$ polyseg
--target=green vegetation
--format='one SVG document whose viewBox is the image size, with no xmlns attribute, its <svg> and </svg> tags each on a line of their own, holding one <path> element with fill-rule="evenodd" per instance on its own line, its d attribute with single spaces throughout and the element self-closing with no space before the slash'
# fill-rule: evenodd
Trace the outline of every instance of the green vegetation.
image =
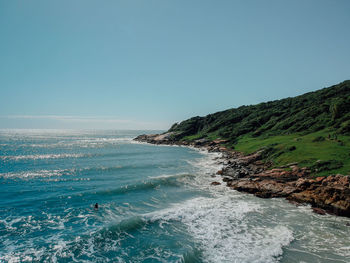
<svg viewBox="0 0 350 263">
<path fill-rule="evenodd" d="M 195 117 L 173 125 L 169 131 L 174 133 L 174 140 L 181 140 L 192 141 L 204 138 L 210 140 L 219 138 L 227 140 L 225 146 L 246 153 L 250 153 L 261 150 L 263 159 L 270 162 L 276 167 L 297 161 L 300 166 L 307 166 L 315 175 L 325 175 L 337 173 L 349 174 L 350 170 L 350 81 L 346 81 L 337 85 L 292 98 L 288 98 L 249 106 L 242 106 L 238 108 L 210 114 L 204 117 Z"/>
<path fill-rule="evenodd" d="M 248 154 L 261 150 L 266 161 L 273 161 L 273 166 L 277 167 L 296 162 L 303 167 L 309 167 L 314 174 L 319 175 L 327 175 L 330 173 L 337 173 L 348 174 L 350 170 L 350 136 L 342 135 L 335 136 L 333 133 L 328 133 L 326 129 L 318 132 L 312 133 L 306 135 L 296 134 L 262 137 L 242 136 L 235 145 L 235 149 Z M 322 136 L 325 139 L 321 141 L 314 140 Z M 290 151 L 293 146 L 294 150 Z"/>
</svg>

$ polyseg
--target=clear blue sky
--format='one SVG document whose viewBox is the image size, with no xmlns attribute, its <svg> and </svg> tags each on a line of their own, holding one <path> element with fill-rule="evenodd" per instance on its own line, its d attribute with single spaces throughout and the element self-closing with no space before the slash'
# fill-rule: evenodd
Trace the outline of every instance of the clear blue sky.
<svg viewBox="0 0 350 263">
<path fill-rule="evenodd" d="M 91 1 L 87 0 L 33 1 L 0 0 L 0 128 L 75 128 L 166 129 L 174 122 L 198 115 L 204 115 L 229 108 L 297 95 L 335 84 L 350 78 L 350 0 L 297 0 L 215 1 L 197 0 Z"/>
</svg>

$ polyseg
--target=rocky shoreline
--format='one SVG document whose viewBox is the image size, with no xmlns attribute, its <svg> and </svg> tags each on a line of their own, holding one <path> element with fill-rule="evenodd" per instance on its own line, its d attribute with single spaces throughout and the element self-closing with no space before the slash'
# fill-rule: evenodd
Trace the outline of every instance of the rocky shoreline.
<svg viewBox="0 0 350 263">
<path fill-rule="evenodd" d="M 191 143 L 184 141 L 177 141 L 172 139 L 171 133 L 160 134 L 142 135 L 135 138 L 136 141 L 154 144 L 169 145 L 190 146 L 207 150 L 210 152 L 221 152 L 223 156 L 223 162 L 224 168 L 217 172 L 223 179 L 227 186 L 238 191 L 249 193 L 261 198 L 269 198 L 278 197 L 285 198 L 296 205 L 303 204 L 311 204 L 314 212 L 320 214 L 328 213 L 343 216 L 350 217 L 350 177 L 341 175 L 330 175 L 326 177 L 311 177 L 308 169 L 304 167 L 298 167 L 297 163 L 292 163 L 282 167 L 271 169 L 271 164 L 267 164 L 261 161 L 261 156 L 260 151 L 250 155 L 244 155 L 238 152 L 230 150 L 221 145 L 226 141 L 220 140 L 209 141 L 204 139 L 197 140 Z M 212 185 L 219 184 L 218 182 Z"/>
</svg>

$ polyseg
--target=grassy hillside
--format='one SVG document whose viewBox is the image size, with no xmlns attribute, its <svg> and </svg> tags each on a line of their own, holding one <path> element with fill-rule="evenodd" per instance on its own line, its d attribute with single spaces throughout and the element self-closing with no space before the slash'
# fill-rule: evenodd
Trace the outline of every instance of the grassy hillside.
<svg viewBox="0 0 350 263">
<path fill-rule="evenodd" d="M 219 138 L 228 140 L 225 146 L 247 153 L 259 150 L 264 150 L 264 160 L 269 161 L 275 166 L 280 166 L 293 162 L 297 162 L 302 166 L 310 167 L 314 174 L 323 175 L 334 173 L 350 173 L 350 81 L 345 81 L 337 85 L 295 97 L 231 109 L 201 117 L 195 117 L 173 125 L 169 131 L 174 133 L 174 139 L 192 141 L 197 139 L 206 138 L 211 140 Z"/>
</svg>

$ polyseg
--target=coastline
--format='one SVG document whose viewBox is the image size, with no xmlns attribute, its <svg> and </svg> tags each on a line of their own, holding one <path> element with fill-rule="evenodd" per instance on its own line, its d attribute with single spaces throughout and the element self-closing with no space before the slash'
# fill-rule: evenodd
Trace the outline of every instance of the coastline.
<svg viewBox="0 0 350 263">
<path fill-rule="evenodd" d="M 198 140 L 194 142 L 178 141 L 171 140 L 171 134 L 166 133 L 164 134 L 158 134 L 140 135 L 134 138 L 135 141 L 159 145 L 181 146 L 192 147 L 211 152 L 217 152 L 222 154 L 222 162 L 223 168 L 216 173 L 221 176 L 226 186 L 237 191 L 252 194 L 260 198 L 284 198 L 295 205 L 310 204 L 315 213 L 323 215 L 327 213 L 339 216 L 350 217 L 350 177 L 338 174 L 325 177 L 310 177 L 310 171 L 306 168 L 297 166 L 297 163 L 292 163 L 283 167 L 271 168 L 271 164 L 267 164 L 261 161 L 261 156 L 259 152 L 248 155 L 232 150 L 226 148 L 222 146 L 223 140 L 208 141 L 204 140 Z M 222 184 L 218 182 L 211 182 L 213 186 Z"/>
</svg>

